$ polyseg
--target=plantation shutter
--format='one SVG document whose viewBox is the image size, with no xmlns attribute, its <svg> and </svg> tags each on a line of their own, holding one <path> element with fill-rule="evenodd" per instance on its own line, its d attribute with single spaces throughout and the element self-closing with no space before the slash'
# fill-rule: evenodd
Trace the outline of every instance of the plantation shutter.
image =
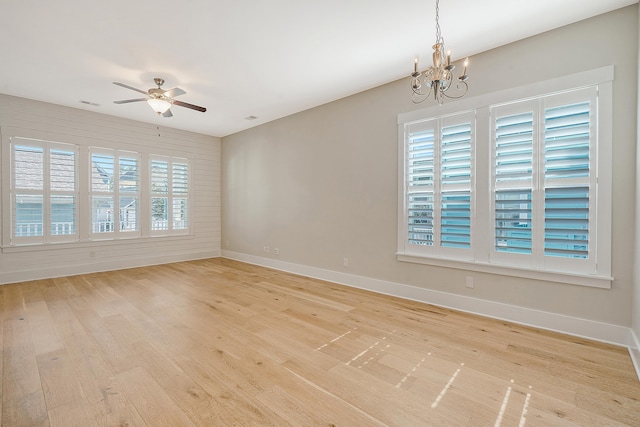
<svg viewBox="0 0 640 427">
<path fill-rule="evenodd" d="M 507 111 L 503 116 L 498 112 L 495 119 L 495 156 L 494 171 L 495 175 L 494 210 L 495 231 L 494 242 L 495 250 L 499 252 L 532 254 L 532 212 L 534 115 L 532 111 L 527 111 L 511 114 Z M 529 108 L 524 104 L 525 110 Z"/>
<path fill-rule="evenodd" d="M 169 164 L 167 161 L 155 160 L 151 160 L 151 192 L 152 196 L 151 201 L 152 214 L 151 223 L 151 230 L 165 231 L 169 231 Z"/>
<path fill-rule="evenodd" d="M 471 238 L 471 123 L 464 123 L 442 127 L 440 182 L 441 186 L 440 213 L 441 217 L 440 238 L 441 245 L 445 247 L 470 248 Z"/>
<path fill-rule="evenodd" d="M 435 160 L 435 121 L 431 121 L 426 124 L 426 127 L 409 134 L 407 144 L 407 193 L 408 231 L 408 243 L 412 245 L 420 245 L 433 246 L 434 240 L 434 182 Z"/>
<path fill-rule="evenodd" d="M 50 199 L 50 231 L 51 235 L 76 235 L 76 219 L 77 205 L 76 186 L 76 153 L 72 151 L 57 149 L 50 149 L 49 173 Z"/>
<path fill-rule="evenodd" d="M 116 182 L 115 177 L 115 160 L 114 155 L 94 151 L 91 154 L 91 194 L 92 226 L 91 233 L 110 234 L 115 233 L 115 227 L 116 216 L 114 196 Z"/>
<path fill-rule="evenodd" d="M 139 231 L 139 157 L 133 153 L 127 153 L 126 156 L 119 157 L 119 172 L 118 176 L 119 202 L 119 232 L 135 232 Z"/>
<path fill-rule="evenodd" d="M 548 108 L 544 109 L 544 179 L 545 183 L 544 218 L 545 222 L 544 245 L 544 256 L 585 259 L 589 257 L 590 215 L 591 135 L 591 103 L 587 101 Z"/>
<path fill-rule="evenodd" d="M 12 196 L 13 212 L 13 238 L 28 237 L 42 237 L 44 233 L 44 173 L 45 151 L 42 146 L 30 146 L 13 144 L 13 192 Z"/>
<path fill-rule="evenodd" d="M 173 163 L 172 172 L 172 188 L 173 198 L 172 211 L 173 229 L 178 230 L 182 229 L 183 230 L 188 228 L 188 189 L 189 185 L 188 164 L 184 163 Z"/>
</svg>

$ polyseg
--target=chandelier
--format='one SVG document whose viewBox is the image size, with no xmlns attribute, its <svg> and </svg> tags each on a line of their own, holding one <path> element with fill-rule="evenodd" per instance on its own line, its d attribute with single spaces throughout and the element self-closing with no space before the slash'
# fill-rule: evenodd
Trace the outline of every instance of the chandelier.
<svg viewBox="0 0 640 427">
<path fill-rule="evenodd" d="M 462 74 L 454 82 L 453 73 L 455 66 L 451 64 L 451 51 L 448 51 L 445 56 L 445 47 L 444 38 L 442 37 L 439 22 L 439 0 L 436 0 L 436 41 L 433 47 L 434 51 L 433 56 L 433 65 L 429 67 L 422 73 L 418 71 L 418 58 L 416 57 L 414 61 L 414 71 L 411 75 L 412 99 L 415 104 L 423 102 L 433 93 L 434 98 L 441 106 L 446 98 L 455 99 L 463 97 L 468 92 L 467 76 L 468 57 L 464 62 L 464 66 Z"/>
</svg>

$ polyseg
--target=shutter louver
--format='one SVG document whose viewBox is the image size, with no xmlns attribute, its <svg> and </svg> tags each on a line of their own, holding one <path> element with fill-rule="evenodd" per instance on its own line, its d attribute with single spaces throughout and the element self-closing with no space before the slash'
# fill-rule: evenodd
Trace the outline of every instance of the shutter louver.
<svg viewBox="0 0 640 427">
<path fill-rule="evenodd" d="M 524 180 L 531 180 L 533 167 L 533 157 L 532 153 L 533 141 L 533 114 L 529 112 L 523 114 L 501 117 L 496 120 L 495 153 L 496 159 L 495 166 L 496 182 L 510 182 Z"/>
<path fill-rule="evenodd" d="M 525 190 L 505 190 L 496 192 L 495 211 L 495 250 L 501 252 L 532 254 L 532 211 L 531 190 L 527 189 Z"/>
<path fill-rule="evenodd" d="M 588 258 L 589 222 L 589 187 L 573 187 L 571 188 L 560 188 L 546 189 L 545 194 L 545 255 L 572 258 Z"/>
<path fill-rule="evenodd" d="M 44 153 L 43 149 L 39 147 L 15 146 L 14 149 L 14 188 L 24 190 L 43 190 L 44 186 Z"/>
</svg>

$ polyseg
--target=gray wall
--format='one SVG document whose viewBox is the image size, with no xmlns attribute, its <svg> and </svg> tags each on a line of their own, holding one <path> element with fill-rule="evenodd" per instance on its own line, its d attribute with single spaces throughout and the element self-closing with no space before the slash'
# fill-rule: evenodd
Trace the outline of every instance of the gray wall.
<svg viewBox="0 0 640 427">
<path fill-rule="evenodd" d="M 475 289 L 465 289 L 466 271 L 396 261 L 397 209 L 397 114 L 425 107 L 411 104 L 408 79 L 404 79 L 223 138 L 222 143 L 222 249 L 252 256 L 276 258 L 281 261 L 357 275 L 617 325 L 631 326 L 632 318 L 634 232 L 635 180 L 635 162 L 638 70 L 638 13 L 635 5 L 473 56 L 470 65 L 470 97 L 610 65 L 615 65 L 614 97 L 613 182 L 613 275 L 615 279 L 611 289 L 600 289 L 487 274 L 474 273 Z M 279 255 L 265 254 L 264 247 L 279 248 Z M 349 267 L 343 267 L 343 258 L 349 258 Z"/>
</svg>

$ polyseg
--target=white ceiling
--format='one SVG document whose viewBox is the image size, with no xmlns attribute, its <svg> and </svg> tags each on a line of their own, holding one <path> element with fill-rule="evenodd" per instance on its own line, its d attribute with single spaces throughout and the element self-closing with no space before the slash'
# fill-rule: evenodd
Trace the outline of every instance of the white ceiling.
<svg viewBox="0 0 640 427">
<path fill-rule="evenodd" d="M 414 55 L 420 55 L 425 65 L 435 38 L 435 0 L 160 0 L 116 0 L 100 1 L 78 0 L 0 0 L 0 93 L 12 95 L 218 136 L 223 136 L 405 77 L 411 72 Z M 442 0 L 440 4 L 440 26 L 454 60 L 631 4 L 637 0 Z M 202 113 L 174 106 L 172 118 L 158 117 L 144 102 L 116 105 L 112 101 L 142 97 L 139 93 L 111 84 L 115 80 L 144 90 L 154 87 L 153 77 L 162 77 L 167 81 L 163 88 L 180 87 L 188 93 L 178 100 L 207 107 L 207 113 Z M 250 121 L 245 118 L 254 115 L 259 119 Z"/>
</svg>

